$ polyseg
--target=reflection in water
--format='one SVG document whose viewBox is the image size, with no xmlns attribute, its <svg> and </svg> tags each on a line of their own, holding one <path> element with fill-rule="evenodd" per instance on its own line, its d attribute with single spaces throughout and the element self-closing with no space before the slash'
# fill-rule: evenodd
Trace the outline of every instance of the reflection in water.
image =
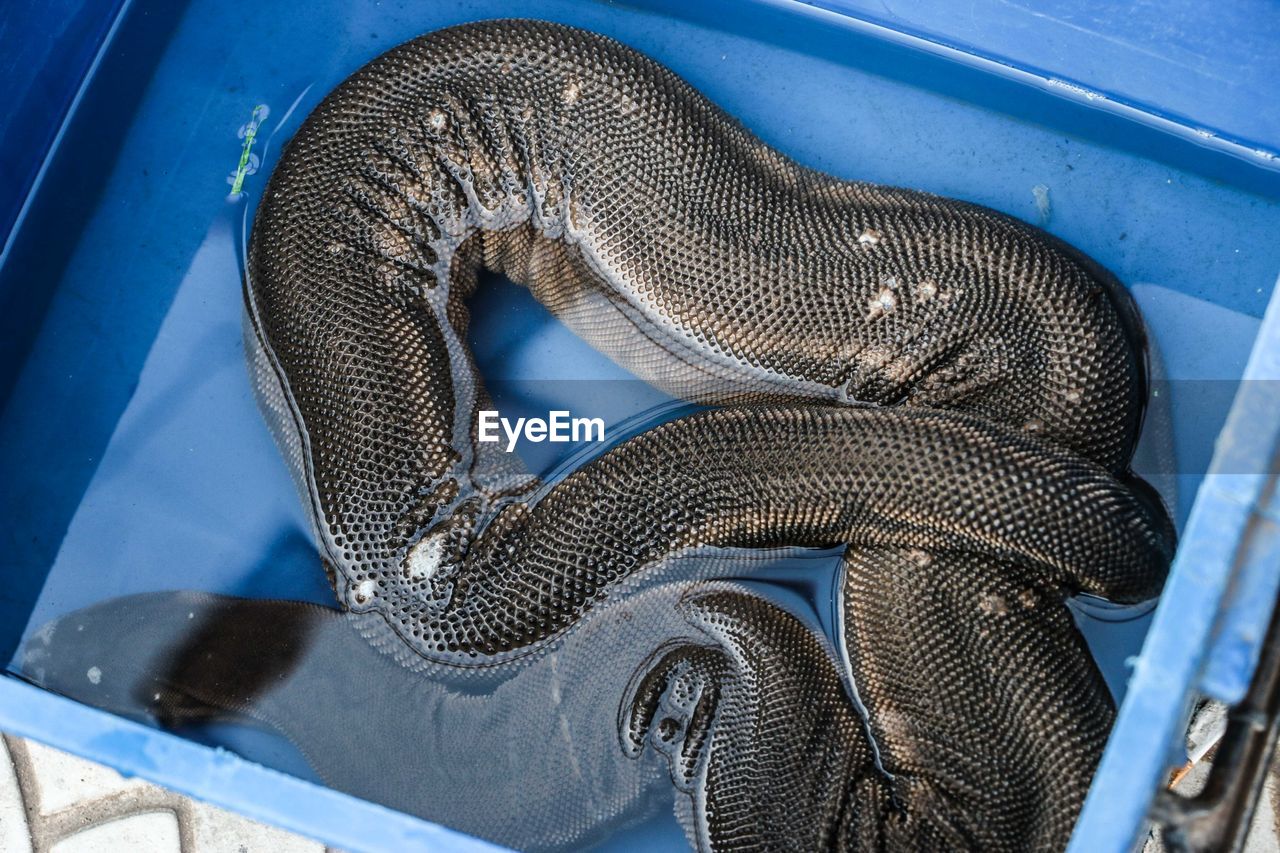
<svg viewBox="0 0 1280 853">
<path fill-rule="evenodd" d="M 120 597 L 64 616 L 34 634 L 21 661 L 25 675 L 45 687 L 115 712 L 173 727 L 229 719 L 269 729 L 293 742 L 322 779 L 335 788 L 525 850 L 587 846 L 662 808 L 676 791 L 676 814 L 699 848 L 726 849 L 784 839 L 799 849 L 843 847 L 860 838 L 888 848 L 996 848 L 1062 839 L 1079 804 L 1063 792 L 1082 790 L 1098 758 L 1112 715 L 1111 701 L 1057 590 L 973 557 L 939 557 L 923 572 L 919 552 L 864 548 L 847 554 L 841 569 L 844 602 L 839 651 L 795 597 L 760 594 L 768 586 L 714 579 L 742 565 L 741 551 L 673 558 L 649 580 L 584 615 L 572 630 L 530 655 L 487 670 L 439 665 L 412 672 L 365 640 L 358 617 L 307 603 L 240 599 L 184 591 Z M 862 720 L 851 680 L 869 717 Z"/>
</svg>

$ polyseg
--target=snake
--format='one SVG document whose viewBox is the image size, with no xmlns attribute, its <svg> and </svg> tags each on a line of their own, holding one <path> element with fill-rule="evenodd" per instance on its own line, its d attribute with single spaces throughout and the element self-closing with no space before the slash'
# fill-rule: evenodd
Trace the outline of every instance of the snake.
<svg viewBox="0 0 1280 853">
<path fill-rule="evenodd" d="M 1030 224 L 972 203 L 824 175 L 773 149 L 668 68 L 609 37 L 556 23 L 497 19 L 435 31 L 386 52 L 345 80 L 314 109 L 281 153 L 254 217 L 244 283 L 246 349 L 257 399 L 292 472 L 341 613 L 314 607 L 288 619 L 246 602 L 217 604 L 212 622 L 242 625 L 241 638 L 342 623 L 326 663 L 333 671 L 365 673 L 349 637 L 413 674 L 399 703 L 366 688 L 343 692 L 354 713 L 268 712 L 218 679 L 170 672 L 163 684 L 188 698 L 172 707 L 257 709 L 310 755 L 346 754 L 328 770 L 350 789 L 524 848 L 577 846 L 591 835 L 581 814 L 621 814 L 641 789 L 603 805 L 579 763 L 562 774 L 554 801 L 522 802 L 505 781 L 457 769 L 454 792 L 428 797 L 431 757 L 473 748 L 413 729 L 421 761 L 396 756 L 355 771 L 351 731 L 404 731 L 415 708 L 466 707 L 477 714 L 474 698 L 424 698 L 443 673 L 473 684 L 532 682 L 503 724 L 522 757 L 555 731 L 579 731 L 584 751 L 610 768 L 662 767 L 688 838 L 699 849 L 1042 849 L 1065 845 L 1114 718 L 1114 704 L 1065 603 L 1079 593 L 1132 603 L 1158 595 L 1175 546 L 1160 498 L 1129 470 L 1147 399 L 1146 337 L 1137 308 L 1118 279 L 1080 251 Z M 477 433 L 477 413 L 493 405 L 468 344 L 469 307 L 483 272 L 508 276 L 582 339 L 644 381 L 703 408 L 610 446 L 560 479 L 545 481 Z M 835 645 L 789 609 L 721 578 L 742 554 L 841 547 Z M 547 674 L 593 623 L 607 622 L 675 577 L 684 583 L 616 648 L 584 656 L 574 682 Z M 499 810 L 525 815 L 542 817 L 495 829 Z"/>
</svg>

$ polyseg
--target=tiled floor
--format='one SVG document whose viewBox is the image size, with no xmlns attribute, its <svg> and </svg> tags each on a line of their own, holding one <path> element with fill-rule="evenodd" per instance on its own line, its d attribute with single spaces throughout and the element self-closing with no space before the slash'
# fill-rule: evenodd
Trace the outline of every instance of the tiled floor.
<svg viewBox="0 0 1280 853">
<path fill-rule="evenodd" d="M 109 769 L 30 741 L 0 734 L 0 853 L 249 853 L 337 853 L 315 842 L 198 802 L 140 780 L 130 780 Z"/>
</svg>

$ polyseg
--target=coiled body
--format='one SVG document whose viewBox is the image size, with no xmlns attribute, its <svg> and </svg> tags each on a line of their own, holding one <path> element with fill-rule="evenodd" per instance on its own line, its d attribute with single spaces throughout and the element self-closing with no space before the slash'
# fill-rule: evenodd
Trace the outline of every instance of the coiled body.
<svg viewBox="0 0 1280 853">
<path fill-rule="evenodd" d="M 497 667 L 568 631 L 625 582 L 675 555 L 701 549 L 849 544 L 851 551 L 893 570 L 905 552 L 925 573 L 957 578 L 951 601 L 885 581 L 874 585 L 890 613 L 896 605 L 933 606 L 940 626 L 987 632 L 981 607 L 994 574 L 1060 612 L 1063 595 L 1079 592 L 1139 601 L 1158 591 L 1172 546 L 1160 510 L 1123 479 L 1141 422 L 1145 382 L 1140 324 L 1124 291 L 1103 270 L 1047 235 L 1004 215 L 937 196 L 841 181 L 799 166 L 762 143 L 664 67 L 604 37 L 544 22 L 498 21 L 447 29 L 394 49 L 355 74 L 315 109 L 276 166 L 253 227 L 246 300 L 247 332 L 262 407 L 290 458 L 338 597 L 377 644 L 394 645 L 425 666 Z M 895 667 L 879 667 L 875 621 L 866 619 L 844 637 L 850 671 L 812 649 L 817 662 L 766 687 L 770 701 L 720 683 L 746 677 L 743 669 L 788 667 L 777 637 L 792 637 L 787 615 L 765 605 L 716 604 L 717 618 L 753 622 L 719 638 L 730 663 L 685 650 L 700 662 L 662 671 L 715 671 L 716 694 L 738 696 L 738 710 L 687 708 L 670 719 L 705 730 L 689 743 L 686 778 L 695 802 L 721 804 L 689 819 L 690 834 L 715 847 L 874 843 L 893 811 L 982 810 L 981 794 L 959 796 L 891 782 L 898 774 L 961 773 L 958 791 L 995 783 L 989 763 L 959 771 L 945 751 L 872 768 L 883 802 L 854 796 L 847 786 L 872 757 L 919 747 L 919 735 L 897 726 L 876 734 L 876 707 L 903 707 Z M 511 457 L 475 441 L 476 412 L 487 403 L 466 339 L 467 300 L 483 267 L 523 283 L 576 333 L 638 375 L 677 396 L 724 407 L 665 425 L 608 452 L 547 490 Z M 1025 807 L 987 835 L 947 836 L 950 842 L 990 846 L 1024 838 L 1061 841 L 1088 780 L 1072 772 L 1024 789 Z M 793 707 L 798 713 L 819 691 L 841 758 L 816 764 L 795 739 L 771 744 L 732 730 L 744 716 Z M 1096 763 L 1111 707 L 1068 619 L 1045 617 L 1052 647 L 1093 680 L 1087 696 L 1055 698 L 1082 719 L 1092 735 L 1072 741 L 1078 765 Z M 829 802 L 818 837 L 794 837 L 768 822 L 751 822 L 801 799 Z M 775 764 L 819 767 L 805 791 L 782 783 L 759 790 L 738 780 Z M 983 697 L 1042 695 L 1053 684 L 1042 681 L 974 695 L 945 712 L 959 727 L 982 711 Z M 851 677 L 873 716 L 864 732 L 846 694 Z M 622 742 L 644 746 L 651 733 L 642 712 Z M 758 637 L 759 660 L 724 636 Z M 1027 719 L 1033 739 L 1053 743 L 1055 733 Z M 946 660 L 947 637 L 920 638 Z M 661 704 L 667 687 L 634 697 Z M 874 750 L 849 739 L 881 738 Z"/>
</svg>

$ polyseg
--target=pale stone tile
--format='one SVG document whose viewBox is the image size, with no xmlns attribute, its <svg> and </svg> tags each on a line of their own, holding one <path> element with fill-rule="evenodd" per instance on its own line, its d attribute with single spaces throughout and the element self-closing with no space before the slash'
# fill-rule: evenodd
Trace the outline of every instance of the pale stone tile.
<svg viewBox="0 0 1280 853">
<path fill-rule="evenodd" d="M 35 742 L 26 741 L 38 790 L 41 814 L 50 814 L 73 805 L 106 796 L 129 788 L 140 787 L 147 784 L 139 780 L 127 780 L 115 771 Z"/>
<path fill-rule="evenodd" d="M 32 836 L 41 837 L 45 845 L 58 838 L 50 853 L 118 853 L 123 850 L 150 853 L 179 853 L 184 830 L 192 843 L 191 853 L 327 853 L 323 844 L 197 801 L 181 798 L 139 779 L 127 779 L 111 769 L 31 741 L 21 741 L 28 757 L 31 777 L 22 780 L 28 793 L 38 791 L 40 814 L 34 827 L 28 827 L 16 771 L 0 738 L 0 853 L 32 853 Z M 130 814 L 79 832 L 74 828 L 103 818 L 105 809 L 118 813 L 121 806 Z"/>
<path fill-rule="evenodd" d="M 15 772 L 4 739 L 0 736 L 0 851 L 12 851 L 12 853 L 30 853 L 31 848 L 23 801 Z"/>
<path fill-rule="evenodd" d="M 129 816 L 79 832 L 56 843 L 50 853 L 120 853 L 124 851 L 146 851 L 150 853 L 181 853 L 180 834 L 177 820 L 171 812 L 163 811 Z"/>
<path fill-rule="evenodd" d="M 231 812 L 192 801 L 191 826 L 195 849 L 200 853 L 324 853 L 325 849 L 321 843 L 292 834 L 280 829 L 255 822 Z"/>
</svg>

